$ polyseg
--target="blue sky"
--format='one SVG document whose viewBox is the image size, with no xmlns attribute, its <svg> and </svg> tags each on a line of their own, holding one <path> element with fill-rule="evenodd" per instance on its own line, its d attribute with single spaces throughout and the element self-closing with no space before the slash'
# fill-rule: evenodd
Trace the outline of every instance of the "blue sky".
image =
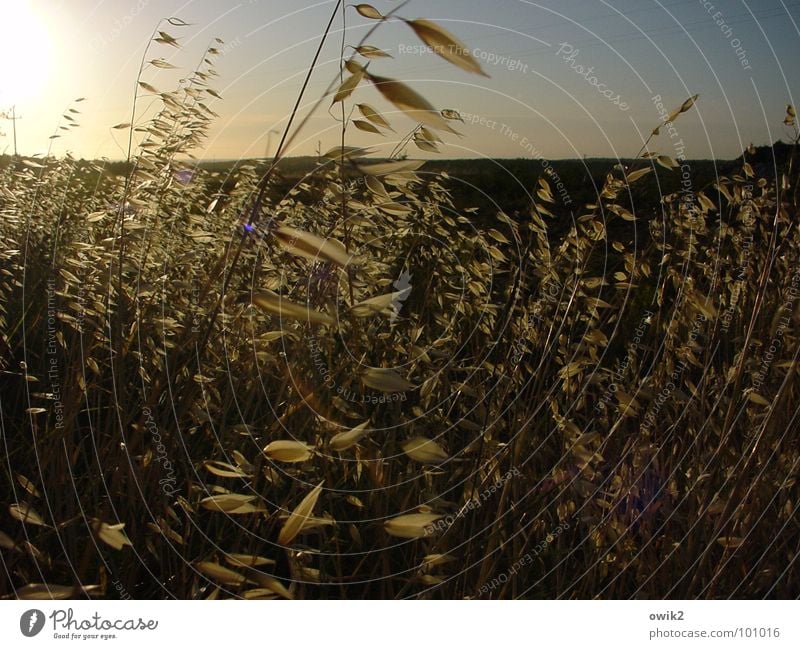
<svg viewBox="0 0 800 649">
<path fill-rule="evenodd" d="M 381 26 L 369 42 L 393 54 L 394 58 L 373 60 L 370 71 L 407 82 L 438 108 L 454 108 L 475 122 L 458 126 L 463 137 L 447 136 L 438 157 L 528 157 L 631 156 L 638 151 L 642 137 L 658 123 L 657 94 L 670 109 L 699 92 L 697 107 L 676 123 L 688 157 L 735 158 L 748 143 L 764 144 L 788 136 L 781 124 L 786 106 L 800 87 L 800 0 L 623 0 L 497 1 L 411 0 L 399 13 L 404 17 L 433 19 L 461 39 L 492 77 L 474 76 L 419 48 L 420 42 L 408 27 L 398 21 Z M 180 52 L 160 45 L 151 53 L 192 69 L 206 46 L 215 35 L 225 40 L 216 88 L 224 98 L 212 105 L 220 117 L 200 158 L 230 158 L 264 156 L 272 130 L 283 127 L 334 2 L 295 0 L 186 1 L 168 0 L 27 0 L 36 35 L 5 54 L 4 60 L 20 61 L 26 76 L 43 82 L 16 97 L 6 89 L 0 108 L 17 104 L 20 152 L 44 151 L 61 112 L 73 97 L 87 96 L 81 128 L 56 142 L 56 154 L 69 150 L 79 156 L 121 158 L 120 134 L 109 127 L 127 120 L 135 78 L 145 45 L 159 19 L 172 14 L 192 24 L 188 27 L 166 29 L 182 41 Z M 335 145 L 339 126 L 327 113 L 327 101 L 298 139 L 292 154 L 306 154 Z M 306 96 L 314 100 L 337 73 L 342 33 L 338 16 Z M 351 99 L 372 105 L 390 119 L 400 135 L 414 126 L 365 82 Z M 348 7 L 346 43 L 355 44 L 372 24 Z M 173 73 L 149 69 L 144 80 L 166 91 L 180 78 Z M 393 139 L 355 132 L 350 143 L 392 149 Z M 653 146 L 668 154 L 675 144 L 664 136 Z M 400 3 L 381 0 L 372 3 L 385 13 Z M 9 149 L 10 137 L 0 138 L 0 151 Z M 0 127 L 9 136 L 9 122 Z"/>
</svg>

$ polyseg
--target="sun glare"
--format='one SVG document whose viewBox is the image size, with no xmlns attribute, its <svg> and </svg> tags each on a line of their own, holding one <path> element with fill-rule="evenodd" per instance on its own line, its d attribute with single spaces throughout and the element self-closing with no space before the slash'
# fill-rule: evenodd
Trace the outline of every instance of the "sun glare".
<svg viewBox="0 0 800 649">
<path fill-rule="evenodd" d="M 16 103 L 35 98 L 45 86 L 51 59 L 51 41 L 46 26 L 36 14 L 27 0 L 16 0 L 12 2 L 5 2 L 0 5 L 0 51 L 2 55 L 0 62 L 0 110 L 6 105 Z"/>
</svg>

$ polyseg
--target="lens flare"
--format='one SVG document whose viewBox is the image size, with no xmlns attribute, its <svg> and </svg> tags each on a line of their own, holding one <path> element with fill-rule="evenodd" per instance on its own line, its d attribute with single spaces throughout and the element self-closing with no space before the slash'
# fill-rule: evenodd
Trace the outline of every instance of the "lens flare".
<svg viewBox="0 0 800 649">
<path fill-rule="evenodd" d="M 50 35 L 45 24 L 36 14 L 27 0 L 18 0 L 14 2 L 4 3 L 2 10 L 3 15 L 0 24 L 0 98 L 0 106 L 17 103 L 34 98 L 45 88 L 52 58 L 52 45 Z"/>
</svg>

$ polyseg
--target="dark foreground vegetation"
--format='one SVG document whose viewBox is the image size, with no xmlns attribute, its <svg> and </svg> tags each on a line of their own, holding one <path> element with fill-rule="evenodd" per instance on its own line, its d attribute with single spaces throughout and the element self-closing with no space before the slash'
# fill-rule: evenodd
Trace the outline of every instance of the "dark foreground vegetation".
<svg viewBox="0 0 800 649">
<path fill-rule="evenodd" d="M 10 597 L 348 598 L 648 598 L 795 597 L 800 593 L 798 463 L 800 244 L 796 148 L 781 149 L 780 168 L 766 173 L 745 158 L 681 187 L 680 162 L 655 154 L 652 144 L 622 166 L 610 160 L 590 196 L 577 200 L 582 183 L 567 179 L 575 203 L 565 211 L 547 174 L 515 171 L 528 193 L 500 189 L 510 206 L 468 205 L 458 183 L 470 173 L 456 161 L 440 168 L 407 159 L 371 161 L 346 148 L 330 152 L 324 163 L 297 177 L 248 164 L 213 170 L 185 162 L 214 116 L 199 97 L 211 76 L 204 73 L 165 98 L 161 112 L 143 125 L 146 142 L 121 172 L 68 158 L 7 159 L 0 171 L 0 428 L 4 463 L 0 478 L 0 594 Z M 666 192 L 653 180 L 678 174 Z"/>
</svg>

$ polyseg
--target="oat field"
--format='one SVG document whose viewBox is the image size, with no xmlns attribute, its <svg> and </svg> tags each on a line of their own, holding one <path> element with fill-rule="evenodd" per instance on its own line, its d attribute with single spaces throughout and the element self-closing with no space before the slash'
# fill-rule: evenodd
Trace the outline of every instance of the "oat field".
<svg viewBox="0 0 800 649">
<path fill-rule="evenodd" d="M 800 271 L 798 133 L 794 109 L 770 117 L 793 132 L 795 140 L 767 174 L 744 158 L 712 183 L 697 187 L 662 146 L 665 130 L 702 104 L 703 96 L 665 98 L 666 116 L 626 164 L 610 165 L 593 201 L 566 209 L 553 170 L 525 180 L 524 210 L 516 214 L 457 207 L 458 180 L 422 160 L 459 129 L 464 117 L 454 108 L 434 107 L 418 90 L 381 72 L 384 53 L 369 44 L 372 30 L 342 56 L 342 71 L 318 104 L 341 129 L 341 141 L 287 189 L 280 159 L 306 124 L 299 114 L 282 133 L 275 160 L 246 160 L 222 170 L 195 161 L 216 115 L 218 39 L 176 89 L 160 89 L 152 78 L 187 25 L 174 18 L 159 25 L 144 58 L 130 120 L 113 126 L 128 144 L 124 164 L 64 156 L 4 156 L 0 164 L 0 555 L 0 595 L 9 598 L 317 599 L 322 598 L 796 598 L 800 593 L 798 486 Z M 466 74 L 486 74 L 467 47 L 433 21 L 406 21 L 414 36 Z M 348 143 L 353 130 L 398 140 L 394 157 L 379 157 Z M 92 107 L 79 99 L 64 113 L 58 135 L 78 132 Z M 664 172 L 687 184 L 654 202 L 641 202 Z M 378 30 L 384 17 L 368 5 L 359 5 L 360 16 Z M 370 87 L 375 102 L 353 101 L 356 87 Z"/>
</svg>

